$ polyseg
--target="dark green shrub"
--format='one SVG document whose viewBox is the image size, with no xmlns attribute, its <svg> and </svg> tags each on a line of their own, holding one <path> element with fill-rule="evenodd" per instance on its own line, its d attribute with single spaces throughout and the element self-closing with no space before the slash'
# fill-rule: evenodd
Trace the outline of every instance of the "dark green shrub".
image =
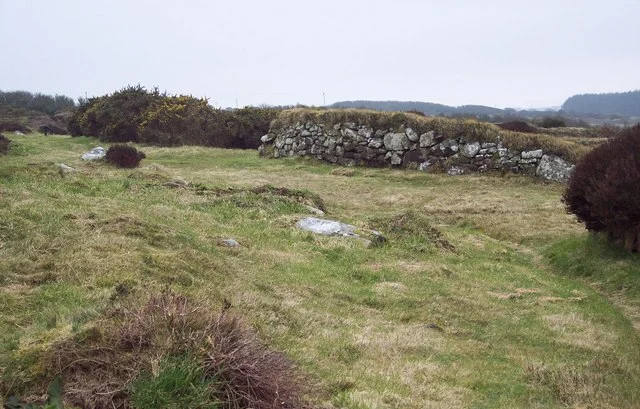
<svg viewBox="0 0 640 409">
<path fill-rule="evenodd" d="M 143 152 L 139 151 L 134 147 L 127 145 L 112 145 L 107 151 L 105 157 L 106 161 L 119 167 L 128 168 L 132 168 L 137 167 L 140 161 L 146 157 L 146 156 Z"/>
<path fill-rule="evenodd" d="M 0 132 L 4 131 L 7 132 L 13 132 L 18 131 L 26 134 L 27 133 L 31 133 L 32 131 L 31 129 L 19 122 L 14 120 L 7 120 L 3 121 L 0 121 Z"/>
<path fill-rule="evenodd" d="M 72 135 L 77 136 L 82 135 L 99 137 L 102 141 L 113 142 L 139 141 L 138 129 L 145 113 L 152 105 L 163 97 L 158 90 L 148 91 L 143 86 L 137 85 L 124 88 L 109 95 L 89 99 L 87 103 L 83 104 L 69 120 L 68 128 Z"/>
<path fill-rule="evenodd" d="M 10 140 L 4 136 L 5 135 L 0 134 L 0 154 L 7 154 L 9 150 L 11 142 L 11 140 Z"/>
<path fill-rule="evenodd" d="M 567 211 L 576 215 L 589 231 L 605 233 L 612 241 L 619 243 L 628 251 L 640 251 L 640 182 L 640 124 L 623 132 L 621 136 L 612 139 L 587 153 L 577 165 L 563 197 Z"/>
<path fill-rule="evenodd" d="M 550 128 L 567 127 L 566 122 L 564 118 L 560 117 L 544 117 L 540 122 L 539 126 L 543 128 Z"/>
<path fill-rule="evenodd" d="M 206 99 L 201 99 L 190 96 L 169 96 L 159 93 L 157 89 L 149 91 L 140 86 L 128 87 L 113 94 L 87 100 L 82 103 L 68 122 L 68 129 L 72 136 L 96 136 L 106 142 L 121 142 L 134 141 L 163 146 L 197 145 L 227 148 L 255 149 L 261 144 L 260 137 L 267 133 L 271 122 L 281 110 L 276 108 L 257 108 L 249 107 L 233 110 L 217 109 L 209 105 Z"/>
<path fill-rule="evenodd" d="M 517 120 L 496 124 L 502 129 L 516 132 L 529 133 L 536 133 L 538 132 L 537 128 L 529 124 L 525 121 Z"/>
</svg>

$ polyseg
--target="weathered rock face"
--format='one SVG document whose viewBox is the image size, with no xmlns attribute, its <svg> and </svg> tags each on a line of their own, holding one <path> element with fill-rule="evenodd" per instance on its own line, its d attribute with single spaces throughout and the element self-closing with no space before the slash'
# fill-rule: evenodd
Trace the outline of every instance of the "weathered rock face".
<svg viewBox="0 0 640 409">
<path fill-rule="evenodd" d="M 451 175 L 498 170 L 535 175 L 555 181 L 566 181 L 572 170 L 573 165 L 556 156 L 547 154 L 541 149 L 532 149 L 523 151 L 511 149 L 504 145 L 498 135 L 495 141 L 477 141 L 461 135 L 456 138 L 447 138 L 434 130 L 420 134 L 408 126 L 400 126 L 395 129 L 374 129 L 367 125 L 350 122 L 330 124 L 309 122 L 301 122 L 279 129 L 271 129 L 269 133 L 261 138 L 263 143 L 258 150 L 264 156 L 268 151 L 275 158 L 296 156 L 311 157 L 345 166 L 360 165 L 377 167 L 382 166 L 402 166 L 416 168 L 423 171 L 444 171 Z"/>
<path fill-rule="evenodd" d="M 562 182 L 566 182 L 574 171 L 575 165 L 572 164 L 554 155 L 543 155 L 536 171 L 537 175 L 546 179 Z"/>
</svg>

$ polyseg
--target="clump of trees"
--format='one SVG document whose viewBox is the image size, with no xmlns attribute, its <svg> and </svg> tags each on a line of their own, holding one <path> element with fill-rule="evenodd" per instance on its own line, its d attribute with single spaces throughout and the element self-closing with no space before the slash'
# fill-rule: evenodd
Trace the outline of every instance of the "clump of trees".
<svg viewBox="0 0 640 409">
<path fill-rule="evenodd" d="M 589 231 L 606 234 L 610 240 L 621 245 L 628 251 L 640 252 L 640 182 L 640 124 L 624 131 L 620 136 L 612 139 L 587 153 L 577 165 L 563 197 L 567 211 L 576 215 Z"/>
<path fill-rule="evenodd" d="M 11 108 L 35 111 L 49 115 L 66 110 L 75 108 L 75 101 L 70 97 L 63 95 L 55 95 L 53 96 L 40 93 L 33 93 L 25 91 L 14 91 L 6 92 L 0 91 L 0 104 Z"/>
<path fill-rule="evenodd" d="M 562 106 L 562 109 L 569 112 L 612 115 L 616 114 L 630 116 L 640 116 L 640 90 L 630 91 L 630 92 L 617 93 L 585 94 L 575 95 L 567 99 Z"/>
<path fill-rule="evenodd" d="M 105 142 L 140 142 L 163 146 L 198 145 L 228 148 L 255 149 L 260 145 L 260 137 L 268 132 L 272 120 L 277 116 L 279 108 L 256 108 L 250 107 L 234 110 L 217 109 L 209 105 L 206 99 L 196 98 L 192 96 L 170 96 L 165 93 L 160 93 L 158 89 L 147 90 L 141 85 L 127 87 L 108 95 L 87 99 L 70 119 L 68 125 L 69 132 L 74 136 L 84 135 L 98 137 Z"/>
</svg>

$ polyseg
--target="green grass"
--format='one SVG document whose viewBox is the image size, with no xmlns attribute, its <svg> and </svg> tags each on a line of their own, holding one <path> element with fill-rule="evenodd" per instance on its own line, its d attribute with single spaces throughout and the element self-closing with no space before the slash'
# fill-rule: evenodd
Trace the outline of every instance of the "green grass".
<svg viewBox="0 0 640 409">
<path fill-rule="evenodd" d="M 217 309 L 226 297 L 268 345 L 294 360 L 317 387 L 309 401 L 319 406 L 350 408 L 489 408 L 638 407 L 640 396 L 640 338 L 634 324 L 638 322 L 638 257 L 625 255 L 592 238 L 564 209 L 560 200 L 563 186 L 520 176 L 477 175 L 454 177 L 402 170 L 356 168 L 347 177 L 336 173 L 331 165 L 300 159 L 261 160 L 255 152 L 188 147 L 174 148 L 139 147 L 148 155 L 137 170 L 121 170 L 102 163 L 81 163 L 80 154 L 101 143 L 91 138 L 15 136 L 12 154 L 0 157 L 0 332 L 0 392 L 29 392 L 37 380 L 53 374 L 42 373 L 42 357 L 52 343 L 81 333 L 103 314 L 125 284 L 134 300 L 153 292 L 167 287 Z M 357 240 L 314 236 L 294 229 L 295 221 L 309 214 L 298 200 L 269 191 L 257 194 L 250 189 L 267 185 L 316 193 L 326 205 L 327 216 L 365 228 L 378 227 L 391 239 L 384 247 L 368 248 Z M 166 364 L 167 376 L 142 374 L 137 388 L 145 402 L 177 385 L 174 374 L 185 369 L 193 377 L 194 393 L 176 404 L 184 406 L 194 396 L 203 397 L 195 368 Z M 208 189 L 164 187 L 165 181 L 180 178 Z M 61 176 L 55 165 L 64 162 L 80 172 Z M 242 246 L 230 249 L 218 244 L 227 237 L 236 239 Z M 215 192 L 232 187 L 232 195 L 221 195 Z M 202 400 L 204 408 L 218 403 Z"/>
<path fill-rule="evenodd" d="M 222 407 L 220 403 L 215 401 L 214 392 L 216 387 L 215 380 L 207 379 L 202 368 L 196 359 L 188 356 L 172 356 L 164 358 L 160 363 L 157 374 L 145 372 L 131 385 L 131 400 L 134 407 L 141 409 L 174 409 L 183 408 L 206 409 L 216 409 Z"/>
</svg>

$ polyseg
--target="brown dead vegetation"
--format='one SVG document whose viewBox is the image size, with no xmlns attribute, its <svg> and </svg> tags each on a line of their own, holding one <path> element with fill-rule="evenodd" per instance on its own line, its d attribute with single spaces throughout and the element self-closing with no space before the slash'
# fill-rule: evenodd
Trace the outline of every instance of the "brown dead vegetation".
<svg viewBox="0 0 640 409">
<path fill-rule="evenodd" d="M 207 377 L 215 380 L 216 389 L 211 391 L 212 401 L 222 402 L 224 408 L 240 409 L 245 408 L 307 408 L 300 398 L 306 390 L 303 379 L 285 356 L 264 346 L 253 332 L 236 316 L 229 311 L 230 305 L 226 302 L 221 314 L 213 314 L 201 305 L 194 304 L 184 297 L 170 292 L 152 295 L 146 304 L 140 307 L 122 307 L 112 310 L 107 317 L 69 340 L 55 344 L 44 361 L 45 370 L 50 374 L 61 374 L 65 382 L 64 399 L 70 404 L 86 408 L 131 408 L 129 389 L 132 382 L 142 373 L 156 373 L 159 362 L 166 357 L 187 354 L 198 356 Z"/>
</svg>

